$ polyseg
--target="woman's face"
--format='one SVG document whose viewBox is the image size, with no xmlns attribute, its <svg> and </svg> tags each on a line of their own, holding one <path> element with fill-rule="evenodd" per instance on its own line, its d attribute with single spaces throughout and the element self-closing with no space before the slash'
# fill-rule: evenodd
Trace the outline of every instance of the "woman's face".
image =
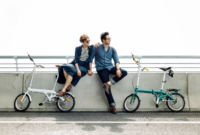
<svg viewBox="0 0 200 135">
<path fill-rule="evenodd" d="M 89 46 L 90 42 L 90 39 L 88 37 L 83 43 L 84 46 Z"/>
</svg>

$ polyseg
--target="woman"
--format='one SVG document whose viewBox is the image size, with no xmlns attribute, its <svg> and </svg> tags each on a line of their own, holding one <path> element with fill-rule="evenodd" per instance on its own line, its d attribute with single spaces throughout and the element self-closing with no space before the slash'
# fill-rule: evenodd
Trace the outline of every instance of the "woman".
<svg viewBox="0 0 200 135">
<path fill-rule="evenodd" d="M 71 84 L 75 86 L 77 86 L 76 85 L 80 79 L 80 78 L 84 76 L 88 73 L 88 75 L 92 75 L 93 74 L 92 69 L 92 64 L 89 65 L 90 56 L 91 56 L 94 45 L 89 46 L 90 40 L 88 36 L 84 34 L 80 37 L 80 42 L 83 44 L 80 46 L 76 47 L 75 52 L 75 57 L 71 64 L 64 64 L 60 66 L 61 65 L 56 65 L 54 66 L 59 67 L 58 70 L 59 74 L 58 83 L 65 83 L 65 84 L 62 90 L 58 93 L 57 92 L 57 96 L 64 96 L 67 90 L 68 93 L 72 87 Z M 96 47 L 97 47 L 97 43 L 95 46 Z"/>
</svg>

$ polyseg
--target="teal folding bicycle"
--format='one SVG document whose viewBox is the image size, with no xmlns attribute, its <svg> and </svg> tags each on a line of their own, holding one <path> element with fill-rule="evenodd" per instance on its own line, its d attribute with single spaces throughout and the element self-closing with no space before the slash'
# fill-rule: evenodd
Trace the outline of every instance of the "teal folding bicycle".
<svg viewBox="0 0 200 135">
<path fill-rule="evenodd" d="M 137 93 L 139 92 L 142 93 L 147 93 L 154 94 L 154 102 L 157 108 L 159 107 L 159 103 L 163 101 L 165 101 L 167 106 L 171 111 L 175 112 L 179 112 L 183 110 L 185 106 L 185 103 L 184 96 L 177 92 L 181 89 L 167 89 L 167 93 L 163 91 L 164 83 L 166 83 L 165 78 L 166 72 L 170 73 L 169 74 L 169 76 L 173 77 L 174 72 L 172 71 L 171 67 L 165 68 L 159 68 L 164 71 L 162 86 L 160 90 L 149 90 L 139 89 L 139 84 L 140 72 L 145 70 L 149 71 L 148 70 L 147 68 L 142 68 L 140 64 L 140 59 L 137 61 L 135 60 L 134 55 L 132 55 L 133 59 L 136 63 L 138 66 L 137 83 L 135 90 L 135 92 L 125 98 L 123 106 L 124 108 L 127 112 L 134 112 L 138 109 L 140 105 L 141 99 Z"/>
</svg>

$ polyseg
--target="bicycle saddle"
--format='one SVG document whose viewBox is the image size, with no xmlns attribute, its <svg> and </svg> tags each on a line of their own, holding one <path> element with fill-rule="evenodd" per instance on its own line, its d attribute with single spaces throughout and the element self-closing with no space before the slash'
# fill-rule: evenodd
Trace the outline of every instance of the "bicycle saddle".
<svg viewBox="0 0 200 135">
<path fill-rule="evenodd" d="M 171 67 L 167 67 L 169 68 L 158 68 L 164 71 L 171 69 Z"/>
</svg>

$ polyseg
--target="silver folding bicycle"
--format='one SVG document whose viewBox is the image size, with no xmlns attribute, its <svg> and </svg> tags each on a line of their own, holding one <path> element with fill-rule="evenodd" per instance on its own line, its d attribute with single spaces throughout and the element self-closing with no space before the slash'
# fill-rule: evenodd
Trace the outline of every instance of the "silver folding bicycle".
<svg viewBox="0 0 200 135">
<path fill-rule="evenodd" d="M 37 93 L 41 93 L 45 95 L 46 95 L 43 103 L 40 103 L 39 106 L 41 106 L 45 103 L 51 103 L 56 102 L 57 107 L 60 111 L 67 112 L 71 111 L 74 108 L 75 104 L 75 97 L 72 93 L 68 92 L 65 93 L 67 94 L 61 97 L 57 96 L 56 97 L 56 93 L 55 89 L 56 85 L 59 75 L 58 74 L 54 85 L 54 86 L 52 90 L 40 89 L 38 89 L 32 88 L 32 84 L 35 71 L 35 68 L 42 67 L 40 68 L 45 68 L 41 65 L 36 65 L 36 64 L 30 56 L 28 53 L 28 56 L 33 63 L 34 64 L 34 68 L 32 72 L 30 73 L 26 79 L 27 80 L 30 75 L 32 75 L 31 82 L 30 81 L 30 86 L 28 87 L 26 92 L 21 94 L 17 96 L 14 102 L 14 106 L 15 110 L 21 112 L 25 111 L 29 108 L 30 104 L 32 101 L 31 95 L 29 94 L 30 92 Z M 26 82 L 25 80 L 25 84 L 26 86 Z"/>
</svg>

